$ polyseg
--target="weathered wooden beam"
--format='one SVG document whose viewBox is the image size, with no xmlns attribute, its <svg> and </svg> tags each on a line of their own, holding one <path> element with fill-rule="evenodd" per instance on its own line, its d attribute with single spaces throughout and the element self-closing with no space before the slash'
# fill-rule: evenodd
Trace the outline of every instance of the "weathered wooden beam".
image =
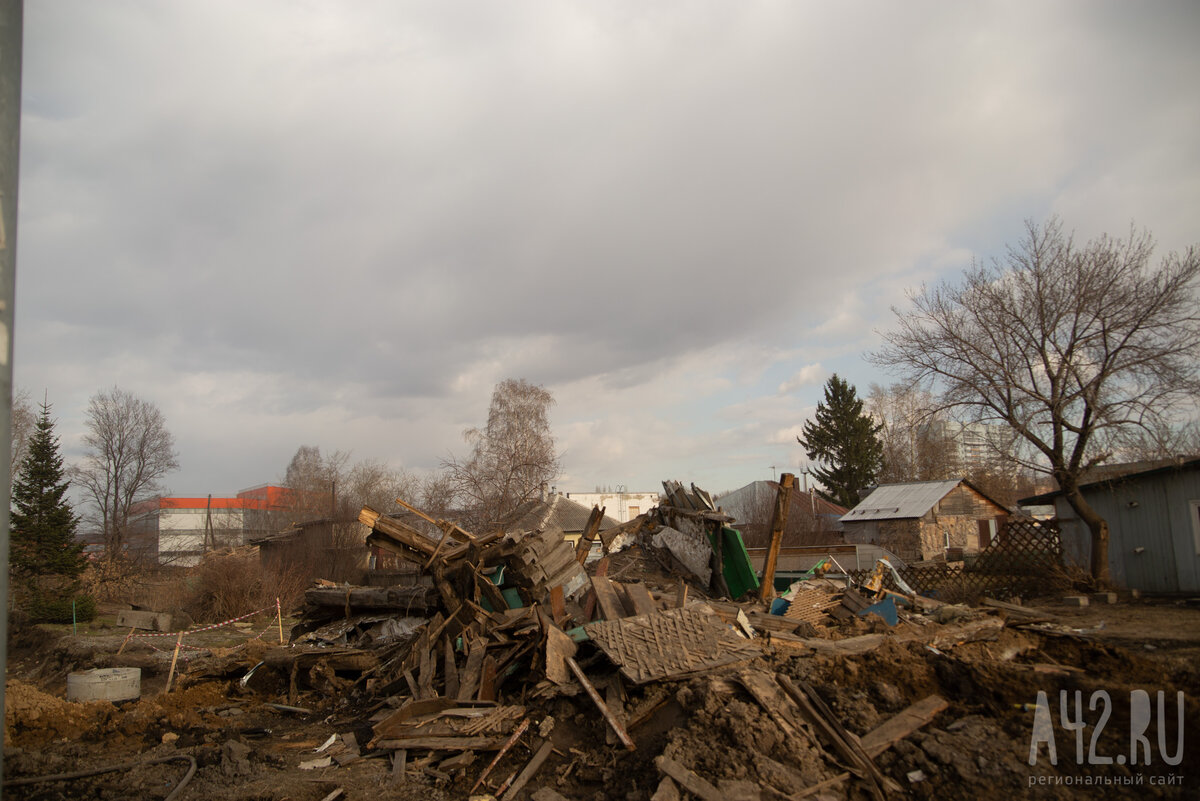
<svg viewBox="0 0 1200 801">
<path fill-rule="evenodd" d="M 782 539 L 790 508 L 790 501 L 795 482 L 795 475 L 786 472 L 781 475 L 772 519 L 771 538 L 762 580 L 760 587 L 760 599 L 768 603 L 775 595 L 774 580 Z"/>
<path fill-rule="evenodd" d="M 605 620 L 617 620 L 626 616 L 626 611 L 610 579 L 605 576 L 592 576 L 591 582 L 601 614 Z"/>
<path fill-rule="evenodd" d="M 443 673 L 444 677 L 444 691 L 443 695 L 447 698 L 457 698 L 459 691 L 459 677 L 455 662 L 454 647 L 451 637 L 447 636 L 443 639 L 444 647 Z"/>
<path fill-rule="evenodd" d="M 548 738 L 539 748 L 521 772 L 505 792 L 504 798 L 514 798 L 537 773 L 553 751 L 553 744 Z"/>
<path fill-rule="evenodd" d="M 860 741 L 862 747 L 869 757 L 874 758 L 930 722 L 941 711 L 948 707 L 948 701 L 937 695 L 930 695 L 906 708 L 863 736 Z"/>
<path fill-rule="evenodd" d="M 624 728 L 608 708 L 594 686 L 587 678 L 583 671 L 572 657 L 565 657 L 565 662 L 610 726 L 614 730 L 621 742 L 628 751 L 636 750 L 636 746 L 630 738 Z"/>
<path fill-rule="evenodd" d="M 431 736 L 429 737 L 409 737 L 380 740 L 375 744 L 377 748 L 384 750 L 420 749 L 456 751 L 467 750 L 494 750 L 505 741 L 500 737 L 474 736 Z"/>
<path fill-rule="evenodd" d="M 712 784 L 678 762 L 664 755 L 655 758 L 655 763 L 659 770 L 677 782 L 690 793 L 705 801 L 724 801 L 724 795 Z"/>
<path fill-rule="evenodd" d="M 856 737 L 844 729 L 841 723 L 818 696 L 813 688 L 805 682 L 798 680 L 799 688 L 784 673 L 776 674 L 776 680 L 791 699 L 808 722 L 817 729 L 838 754 L 858 770 L 867 781 L 868 790 L 879 801 L 883 801 L 885 792 L 900 789 L 897 785 L 879 770 Z"/>
<path fill-rule="evenodd" d="M 486 647 L 486 639 L 482 639 L 472 643 L 468 646 L 467 659 L 460 677 L 460 687 L 457 698 L 460 702 L 474 699 L 479 686 Z"/>
<path fill-rule="evenodd" d="M 367 609 L 383 609 L 410 610 L 420 613 L 436 608 L 437 604 L 437 593 L 433 588 L 422 586 L 396 586 L 392 587 L 313 587 L 305 590 L 305 601 L 315 606 L 340 607 L 348 606 L 352 608 Z"/>
<path fill-rule="evenodd" d="M 632 583 L 622 585 L 634 614 L 638 615 L 658 613 L 659 609 L 645 584 L 639 583 Z"/>
<path fill-rule="evenodd" d="M 363 506 L 359 516 L 359 522 L 371 528 L 375 533 L 384 535 L 406 546 L 422 553 L 427 557 L 433 556 L 437 552 L 438 544 L 422 533 L 394 518 L 387 517 L 368 506 Z"/>
<path fill-rule="evenodd" d="M 576 547 L 575 557 L 578 564 L 583 565 L 590 550 L 595 540 L 604 516 L 605 508 L 594 505 L 588 520 L 578 541 Z"/>
</svg>

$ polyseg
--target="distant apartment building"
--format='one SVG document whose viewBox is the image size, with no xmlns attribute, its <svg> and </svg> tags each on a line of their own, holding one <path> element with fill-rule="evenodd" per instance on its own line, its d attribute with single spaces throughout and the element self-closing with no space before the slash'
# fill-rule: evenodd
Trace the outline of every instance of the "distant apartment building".
<svg viewBox="0 0 1200 801">
<path fill-rule="evenodd" d="M 1012 430 L 1004 425 L 988 423 L 965 423 L 954 421 L 937 421 L 930 424 L 928 430 L 933 437 L 943 439 L 951 444 L 959 471 L 966 473 L 989 466 L 1005 448 L 1012 437 Z"/>
<path fill-rule="evenodd" d="M 288 507 L 291 490 L 276 485 L 262 485 L 241 491 L 234 497 L 161 497 L 140 503 L 131 510 L 129 539 L 132 548 L 146 558 L 152 558 L 159 563 L 180 566 L 193 566 L 199 563 L 205 553 L 215 549 L 244 545 L 252 538 L 263 536 L 290 522 L 282 519 Z"/>
<path fill-rule="evenodd" d="M 658 505 L 660 494 L 656 492 L 568 492 L 564 495 L 572 501 L 590 509 L 594 506 L 605 508 L 605 515 L 623 523 L 630 520 Z"/>
</svg>

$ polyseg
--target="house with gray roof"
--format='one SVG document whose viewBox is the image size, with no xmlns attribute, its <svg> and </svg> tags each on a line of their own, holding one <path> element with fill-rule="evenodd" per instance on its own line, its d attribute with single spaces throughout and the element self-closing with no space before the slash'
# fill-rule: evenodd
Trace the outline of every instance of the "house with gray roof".
<svg viewBox="0 0 1200 801">
<path fill-rule="evenodd" d="M 890 550 L 908 563 L 960 557 L 982 551 L 996 535 L 1004 519 L 1011 511 L 964 478 L 883 485 L 877 488 L 841 518 L 844 540 L 851 544 L 874 544 Z"/>
</svg>

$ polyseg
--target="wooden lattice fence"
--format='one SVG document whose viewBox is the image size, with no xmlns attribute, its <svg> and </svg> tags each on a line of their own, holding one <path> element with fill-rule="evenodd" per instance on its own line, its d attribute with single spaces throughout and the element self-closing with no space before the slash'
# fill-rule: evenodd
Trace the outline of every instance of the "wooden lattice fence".
<svg viewBox="0 0 1200 801">
<path fill-rule="evenodd" d="M 1062 548 L 1057 521 L 1040 521 L 1027 518 L 1007 518 L 995 538 L 975 559 L 965 562 L 937 562 L 906 566 L 898 569 L 901 578 L 919 594 L 950 602 L 975 601 L 984 596 L 1007 598 L 1013 596 L 1029 597 L 1054 591 L 1064 580 L 1062 565 Z M 860 582 L 871 575 L 871 570 L 850 571 L 852 577 Z M 891 589 L 900 590 L 890 573 L 886 577 L 885 585 Z"/>
</svg>

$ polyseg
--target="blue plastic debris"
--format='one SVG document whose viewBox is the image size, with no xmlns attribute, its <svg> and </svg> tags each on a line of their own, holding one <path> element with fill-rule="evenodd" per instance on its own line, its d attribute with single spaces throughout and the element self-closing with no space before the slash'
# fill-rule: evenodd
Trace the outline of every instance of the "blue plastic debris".
<svg viewBox="0 0 1200 801">
<path fill-rule="evenodd" d="M 872 613 L 879 615 L 890 626 L 895 626 L 899 623 L 898 610 L 893 597 L 889 596 L 883 600 L 865 608 L 858 612 L 858 616 L 865 616 Z"/>
</svg>

